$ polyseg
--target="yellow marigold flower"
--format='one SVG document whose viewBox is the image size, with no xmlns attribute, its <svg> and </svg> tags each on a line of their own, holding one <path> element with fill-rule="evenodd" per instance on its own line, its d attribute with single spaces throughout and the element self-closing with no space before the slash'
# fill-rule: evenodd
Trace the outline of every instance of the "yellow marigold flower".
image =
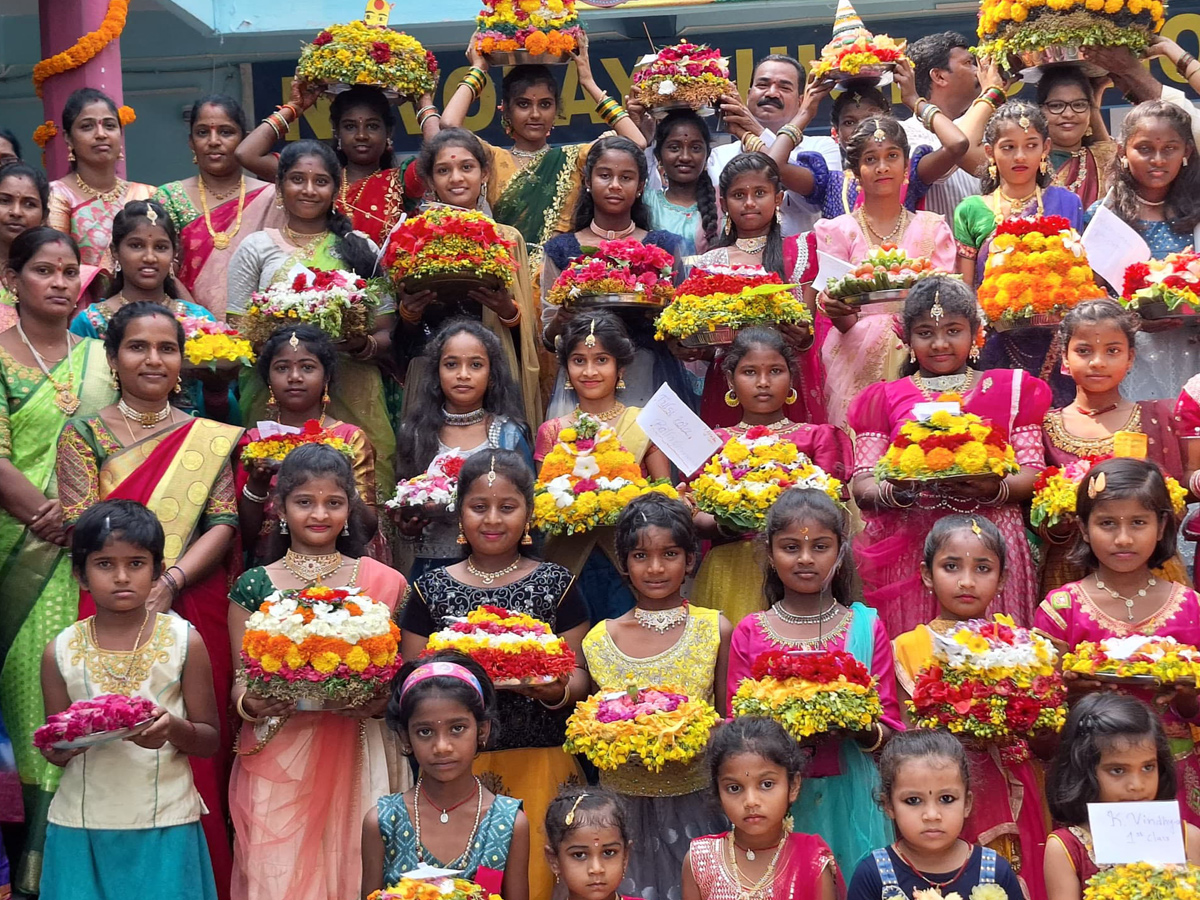
<svg viewBox="0 0 1200 900">
<path fill-rule="evenodd" d="M 342 661 L 337 654 L 330 651 L 326 651 L 314 655 L 310 663 L 312 667 L 324 674 L 328 674 L 334 671 Z"/>
</svg>

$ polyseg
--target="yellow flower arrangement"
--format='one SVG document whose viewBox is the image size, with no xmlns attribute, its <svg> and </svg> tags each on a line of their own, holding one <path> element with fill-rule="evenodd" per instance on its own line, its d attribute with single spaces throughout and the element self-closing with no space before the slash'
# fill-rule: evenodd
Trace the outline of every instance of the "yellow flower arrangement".
<svg viewBox="0 0 1200 900">
<path fill-rule="evenodd" d="M 412 98 L 433 90 L 437 84 L 437 60 L 413 37 L 387 28 L 369 25 L 362 21 L 354 21 L 347 24 L 331 25 L 317 35 L 311 43 L 304 46 L 297 67 L 297 75 L 310 82 L 327 84 L 372 85 L 402 97 Z"/>
<path fill-rule="evenodd" d="M 1200 674 L 1200 650 L 1193 646 L 1180 643 L 1169 637 L 1156 637 L 1136 634 L 1121 638 L 1110 638 L 1097 642 L 1082 642 L 1063 656 L 1062 669 L 1090 677 L 1123 679 L 1139 676 L 1148 676 L 1159 683 L 1168 684 L 1183 681 L 1195 682 Z"/>
<path fill-rule="evenodd" d="M 269 461 L 280 462 L 295 448 L 306 443 L 322 443 L 332 447 L 342 453 L 349 459 L 353 460 L 354 450 L 344 439 L 329 430 L 322 428 L 317 420 L 309 420 L 299 433 L 289 433 L 248 443 L 242 450 L 241 459 L 261 459 Z"/>
<path fill-rule="evenodd" d="M 662 340 L 668 337 L 683 338 L 720 329 L 737 329 L 758 325 L 811 322 L 812 316 L 808 308 L 793 292 L 795 285 L 785 284 L 779 276 L 765 272 L 759 267 L 714 267 L 707 269 L 694 269 L 678 289 L 674 301 L 662 311 L 656 322 L 656 338 Z"/>
<path fill-rule="evenodd" d="M 897 437 L 875 469 L 875 479 L 897 481 L 926 480 L 958 476 L 1005 476 L 1019 472 L 1014 451 L 1002 432 L 989 421 L 969 412 L 956 414 L 940 409 L 926 420 L 905 422 Z M 946 401 L 956 395 L 941 395 L 938 401 Z"/>
<path fill-rule="evenodd" d="M 1137 54 L 1146 48 L 1151 35 L 1160 32 L 1165 22 L 1167 4 L 1161 0 L 981 0 L 978 27 L 981 44 L 975 51 L 989 56 L 1003 58 L 1008 52 L 1019 53 L 1059 45 L 1080 46 L 1125 47 Z"/>
<path fill-rule="evenodd" d="M 236 329 L 223 323 L 192 317 L 181 317 L 186 337 L 184 356 L 190 366 L 203 366 L 213 369 L 220 367 L 222 363 L 233 363 L 239 366 L 248 366 L 253 364 L 255 356 L 251 343 L 240 336 Z"/>
<path fill-rule="evenodd" d="M 476 17 L 477 29 L 476 41 L 478 50 L 484 54 L 524 50 L 535 57 L 546 54 L 560 56 L 576 49 L 583 34 L 576 8 L 576 0 L 484 0 L 484 7 Z"/>
<path fill-rule="evenodd" d="M 403 877 L 397 883 L 369 894 L 366 900 L 502 900 L 499 895 L 489 893 L 477 884 L 466 879 L 445 877 L 422 879 Z"/>
<path fill-rule="evenodd" d="M 109 0 L 105 15 L 98 29 L 82 36 L 70 47 L 34 65 L 32 78 L 37 97 L 41 97 L 44 83 L 48 78 L 80 67 L 98 55 L 107 45 L 120 36 L 125 26 L 129 7 L 129 0 Z"/>
<path fill-rule="evenodd" d="M 1052 466 L 1045 468 L 1035 483 L 1030 514 L 1030 523 L 1035 527 L 1053 528 L 1074 519 L 1076 508 L 1078 486 L 1091 467 L 1107 457 L 1083 457 L 1064 468 Z M 1188 492 L 1177 480 L 1168 475 L 1164 476 L 1175 514 L 1180 517 L 1186 511 Z"/>
<path fill-rule="evenodd" d="M 467 654 L 478 663 L 497 686 L 514 686 L 519 684 L 547 683 L 569 674 L 575 669 L 575 654 L 567 642 L 553 632 L 547 623 L 528 615 L 511 612 L 500 607 L 485 605 L 470 611 L 466 617 L 452 619 L 448 627 L 431 635 L 423 652 L 429 654 L 446 648 Z"/>
<path fill-rule="evenodd" d="M 596 693 L 578 704 L 566 724 L 566 753 L 585 755 L 601 771 L 611 771 L 625 764 L 639 764 L 651 772 L 660 773 L 667 763 L 687 763 L 704 752 L 712 728 L 721 720 L 712 705 L 700 698 L 689 698 L 684 692 L 669 685 L 605 694 Z"/>
<path fill-rule="evenodd" d="M 1083 893 L 1083 900 L 1196 900 L 1200 895 L 1200 867 L 1191 864 L 1161 866 L 1143 862 L 1104 867 L 1089 879 Z"/>
<path fill-rule="evenodd" d="M 657 492 L 674 499 L 679 498 L 675 489 L 666 480 L 652 481 L 646 479 L 633 455 L 622 447 L 614 430 L 593 417 L 580 412 L 575 426 L 562 429 L 555 446 L 545 458 L 535 486 L 533 522 L 538 529 L 551 534 L 583 533 L 597 526 L 614 524 L 621 510 L 634 498 L 644 493 Z"/>
</svg>

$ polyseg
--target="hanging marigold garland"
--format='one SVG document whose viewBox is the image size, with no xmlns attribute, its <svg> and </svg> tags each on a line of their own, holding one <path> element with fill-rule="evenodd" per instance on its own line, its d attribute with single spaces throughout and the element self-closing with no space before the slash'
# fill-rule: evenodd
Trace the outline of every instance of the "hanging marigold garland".
<svg viewBox="0 0 1200 900">
<path fill-rule="evenodd" d="M 97 30 L 82 36 L 74 45 L 34 65 L 32 78 L 37 96 L 41 97 L 44 82 L 51 77 L 80 67 L 98 55 L 104 47 L 120 36 L 125 26 L 130 0 L 110 0 L 104 19 Z M 43 149 L 58 132 L 57 124 L 48 120 L 35 130 L 33 140 Z M 122 106 L 117 112 L 122 128 L 137 119 L 134 110 L 128 106 Z"/>
</svg>

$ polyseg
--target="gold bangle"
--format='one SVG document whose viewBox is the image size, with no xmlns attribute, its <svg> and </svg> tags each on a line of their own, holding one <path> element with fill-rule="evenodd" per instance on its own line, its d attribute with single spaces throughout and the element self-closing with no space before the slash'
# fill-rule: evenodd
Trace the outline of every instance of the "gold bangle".
<svg viewBox="0 0 1200 900">
<path fill-rule="evenodd" d="M 884 732 L 883 727 L 880 723 L 876 722 L 874 726 L 877 732 L 877 739 L 870 747 L 860 747 L 864 753 L 872 753 L 876 751 L 881 747 L 884 740 Z"/>
<path fill-rule="evenodd" d="M 243 705 L 246 694 L 244 693 L 238 697 L 235 706 L 240 718 L 247 722 L 256 723 L 263 721 L 261 717 L 254 717 L 247 713 Z"/>
<path fill-rule="evenodd" d="M 743 138 L 741 142 L 743 147 L 746 152 L 761 152 L 766 146 L 764 141 L 757 135 L 747 133 Z"/>
<path fill-rule="evenodd" d="M 515 314 L 511 318 L 507 319 L 504 317 L 497 314 L 500 323 L 506 327 L 515 327 L 521 321 L 522 315 L 522 311 L 520 307 L 514 303 Z"/>
<path fill-rule="evenodd" d="M 401 303 L 399 307 L 400 317 L 406 322 L 410 324 L 418 324 L 421 320 L 422 317 L 420 313 L 412 313 Z"/>
</svg>

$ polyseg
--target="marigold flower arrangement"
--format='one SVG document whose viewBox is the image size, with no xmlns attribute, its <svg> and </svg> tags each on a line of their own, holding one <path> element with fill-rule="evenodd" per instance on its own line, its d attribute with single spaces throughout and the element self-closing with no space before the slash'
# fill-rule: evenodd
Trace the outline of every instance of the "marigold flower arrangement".
<svg viewBox="0 0 1200 900">
<path fill-rule="evenodd" d="M 1097 456 L 1081 458 L 1065 467 L 1050 466 L 1044 469 L 1035 482 L 1029 522 L 1035 527 L 1053 528 L 1073 520 L 1076 508 L 1078 485 L 1094 465 L 1110 457 Z M 1175 513 L 1180 516 L 1187 510 L 1187 492 L 1172 476 L 1164 475 Z"/>
<path fill-rule="evenodd" d="M 321 700 L 348 706 L 360 705 L 373 697 L 399 670 L 402 664 L 398 654 L 400 633 L 387 606 L 372 599 L 358 587 L 332 588 L 319 584 L 300 590 L 278 590 L 272 593 L 246 621 L 241 653 L 242 667 L 238 677 L 255 695 L 283 700 Z"/>
<path fill-rule="evenodd" d="M 661 340 L 668 337 L 683 338 L 724 330 L 729 332 L 746 327 L 787 323 L 812 322 L 812 317 L 808 307 L 793 294 L 794 285 L 784 283 L 778 275 L 754 266 L 714 266 L 707 269 L 695 268 L 677 290 L 674 301 L 658 316 L 656 337 Z"/>
<path fill-rule="evenodd" d="M 611 294 L 638 294 L 640 300 L 649 305 L 666 306 L 676 294 L 671 277 L 675 258 L 667 251 L 654 245 L 628 240 L 600 241 L 598 247 L 584 247 L 582 255 L 574 259 L 558 276 L 546 298 L 549 303 L 562 306 L 589 296 Z"/>
<path fill-rule="evenodd" d="M 484 54 L 523 50 L 534 56 L 550 55 L 561 56 L 575 50 L 584 34 L 576 10 L 576 0 L 484 0 L 483 7 L 477 17 L 477 49 Z"/>
<path fill-rule="evenodd" d="M 650 109 L 671 105 L 683 105 L 696 109 L 703 107 L 715 108 L 721 95 L 736 95 L 736 88 L 729 79 L 728 59 L 717 50 L 706 45 L 682 42 L 664 48 L 640 61 L 647 64 L 634 73 L 631 84 L 631 95 Z"/>
<path fill-rule="evenodd" d="M 1087 881 L 1083 894 L 1083 900 L 1179 900 L 1200 896 L 1200 867 L 1191 864 L 1183 865 L 1158 865 L 1142 862 L 1103 867 Z"/>
<path fill-rule="evenodd" d="M 1147 675 L 1159 683 L 1167 684 L 1183 681 L 1195 681 L 1200 673 L 1200 651 L 1196 647 L 1178 642 L 1172 637 L 1155 637 L 1135 634 L 1122 638 L 1108 638 L 1098 642 L 1082 642 L 1063 656 L 1062 670 L 1074 672 L 1089 677 L 1104 677 L 1121 679 Z"/>
<path fill-rule="evenodd" d="M 779 721 L 793 738 L 799 740 L 836 729 L 866 731 L 883 713 L 875 680 L 865 666 L 850 654 L 842 651 L 820 651 L 804 652 L 780 650 L 763 653 L 754 661 L 750 678 L 743 679 L 731 701 L 733 716 L 764 716 Z"/>
<path fill-rule="evenodd" d="M 842 483 L 819 468 L 789 440 L 765 426 L 753 426 L 743 434 L 734 434 L 712 458 L 689 486 L 698 508 L 715 516 L 722 526 L 735 533 L 762 531 L 768 510 L 783 492 L 794 487 L 817 489 L 826 492 L 837 504 L 842 502 Z"/>
<path fill-rule="evenodd" d="M 633 455 L 622 447 L 614 430 L 594 417 L 580 412 L 576 426 L 561 429 L 555 446 L 545 458 L 535 486 L 533 521 L 536 528 L 551 534 L 583 533 L 598 526 L 615 524 L 620 512 L 632 499 L 645 493 L 657 492 L 677 500 L 678 494 L 668 481 L 646 479 Z"/>
<path fill-rule="evenodd" d="M 512 253 L 516 243 L 503 237 L 493 220 L 480 212 L 442 207 L 433 207 L 420 214 L 408 218 L 389 235 L 384 249 L 383 262 L 397 285 L 405 281 L 412 282 L 439 275 L 467 275 L 494 282 L 498 286 L 510 287 L 514 281 L 516 266 Z"/>
<path fill-rule="evenodd" d="M 457 448 L 435 456 L 425 472 L 415 477 L 398 482 L 395 496 L 384 504 L 390 509 L 399 509 L 410 507 L 440 507 L 447 513 L 455 511 L 458 476 L 466 459 Z"/>
<path fill-rule="evenodd" d="M 842 299 L 878 291 L 901 290 L 910 288 L 920 280 L 936 275 L 947 275 L 934 267 L 927 258 L 913 258 L 895 244 L 888 242 L 871 251 L 855 269 L 843 277 L 826 284 L 824 291 L 827 296 L 833 299 Z M 950 277 L 961 278 L 958 274 Z"/>
<path fill-rule="evenodd" d="M 1158 305 L 1165 306 L 1168 314 L 1196 314 L 1200 306 L 1200 255 L 1190 249 L 1170 254 L 1163 259 L 1134 264 L 1126 269 L 1121 301 L 1128 307 L 1146 315 L 1150 312 L 1149 308 Z"/>
<path fill-rule="evenodd" d="M 144 724 L 154 716 L 157 708 L 155 703 L 145 698 L 111 694 L 105 694 L 93 698 L 77 700 L 64 710 L 48 716 L 45 724 L 36 729 L 33 738 L 34 746 L 40 750 L 49 749 L 62 742 L 73 742 L 88 736 L 132 728 Z"/>
<path fill-rule="evenodd" d="M 301 322 L 319 327 L 334 341 L 368 334 L 373 326 L 374 312 L 380 301 L 381 286 L 345 270 L 313 270 L 298 265 L 288 273 L 287 277 L 271 285 L 266 291 L 253 293 L 243 323 L 243 336 L 259 347 L 281 325 Z"/>
<path fill-rule="evenodd" d="M 222 363 L 234 363 L 241 366 L 249 366 L 255 362 L 255 354 L 251 343 L 240 336 L 236 329 L 224 323 L 195 317 L 182 317 L 180 320 L 186 336 L 184 355 L 188 363 L 193 366 L 206 366 L 215 370 Z"/>
<path fill-rule="evenodd" d="M 298 433 L 288 433 L 249 442 L 242 450 L 242 459 L 260 459 L 269 461 L 280 462 L 296 447 L 310 443 L 322 443 L 332 447 L 352 459 L 355 451 L 345 440 L 331 431 L 323 428 L 318 420 L 308 420 Z"/>
<path fill-rule="evenodd" d="M 877 480 L 903 481 L 936 479 L 957 476 L 1005 476 L 1019 471 L 1014 452 L 1003 431 L 976 414 L 938 410 L 927 419 L 906 422 L 882 459 L 877 463 L 874 474 Z M 938 397 L 938 402 L 950 402 L 961 399 L 955 394 L 943 394 Z"/>
<path fill-rule="evenodd" d="M 993 620 L 977 619 L 965 622 L 946 634 L 933 632 L 933 663 L 918 674 L 909 705 L 918 727 L 944 728 L 961 737 L 1002 746 L 1010 757 L 1022 760 L 1029 751 L 1025 739 L 1045 730 L 1060 731 L 1066 720 L 1066 689 L 1054 666 L 1058 655 L 1050 640 L 1026 628 L 1016 626 L 1010 617 L 997 614 Z"/>
<path fill-rule="evenodd" d="M 877 76 L 903 58 L 908 42 L 903 39 L 897 40 L 885 35 L 873 35 L 865 30 L 836 38 L 823 48 L 820 58 L 812 63 L 811 70 L 814 79 L 832 75 L 840 75 L 844 77 L 863 76 L 869 74 Z"/>
<path fill-rule="evenodd" d="M 1080 238 L 1065 217 L 1045 216 L 1040 218 L 1008 220 L 997 226 L 985 268 L 984 280 L 978 291 L 978 300 L 992 326 L 1019 324 L 1035 316 L 1060 315 L 1083 300 L 1102 298 L 1105 294 L 1096 284 Z"/>
<path fill-rule="evenodd" d="M 566 753 L 585 755 L 601 771 L 611 771 L 627 763 L 640 764 L 651 772 L 660 773 L 667 763 L 688 763 L 704 752 L 712 728 L 721 720 L 712 705 L 700 698 L 690 698 L 685 692 L 669 686 L 643 688 L 631 687 L 628 691 L 594 694 L 578 704 L 566 724 Z"/>
<path fill-rule="evenodd" d="M 449 627 L 430 635 L 423 654 L 428 655 L 441 650 L 452 649 L 468 655 L 482 666 L 494 684 L 501 687 L 533 683 L 548 683 L 572 672 L 575 666 L 575 655 L 571 647 L 544 622 L 531 616 L 509 611 L 497 606 L 483 605 L 469 612 L 465 618 L 452 618 Z"/>
<path fill-rule="evenodd" d="M 1161 0 L 981 0 L 978 31 L 981 44 L 975 51 L 986 56 L 1003 59 L 1010 53 L 1018 54 L 1053 47 L 1126 47 L 1138 55 L 1146 48 L 1152 35 L 1160 31 L 1165 21 L 1167 4 Z"/>
<path fill-rule="evenodd" d="M 476 883 L 460 878 L 443 877 L 424 879 L 402 877 L 398 882 L 368 895 L 367 900 L 501 900 L 499 895 L 489 893 Z"/>
<path fill-rule="evenodd" d="M 297 76 L 313 83 L 376 86 L 401 98 L 413 98 L 434 90 L 438 81 L 438 65 L 435 56 L 409 35 L 385 27 L 370 25 L 361 20 L 343 24 L 329 26 L 303 47 L 297 67 Z"/>
</svg>

